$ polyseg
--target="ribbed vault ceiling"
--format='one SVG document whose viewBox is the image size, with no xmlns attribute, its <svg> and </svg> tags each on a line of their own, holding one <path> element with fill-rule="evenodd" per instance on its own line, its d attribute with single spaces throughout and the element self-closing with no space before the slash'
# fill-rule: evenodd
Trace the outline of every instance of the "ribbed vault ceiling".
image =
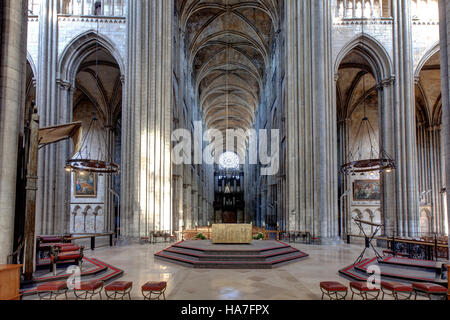
<svg viewBox="0 0 450 320">
<path fill-rule="evenodd" d="M 207 128 L 220 130 L 225 134 L 225 129 L 241 129 L 245 131 L 252 127 L 256 110 L 259 104 L 267 67 L 270 62 L 272 41 L 278 25 L 277 0 L 242 1 L 234 0 L 181 0 L 176 3 L 180 18 L 180 25 L 185 34 L 185 47 L 187 51 L 187 59 L 190 66 L 199 103 Z"/>
</svg>

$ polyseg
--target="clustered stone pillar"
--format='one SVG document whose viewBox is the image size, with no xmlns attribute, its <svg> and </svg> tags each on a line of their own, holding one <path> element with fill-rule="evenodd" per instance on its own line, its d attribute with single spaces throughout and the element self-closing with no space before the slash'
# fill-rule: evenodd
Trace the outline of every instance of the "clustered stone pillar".
<svg viewBox="0 0 450 320">
<path fill-rule="evenodd" d="M 416 236 L 420 226 L 419 200 L 418 193 L 416 137 L 414 90 L 413 61 L 407 57 L 412 57 L 412 35 L 410 31 L 412 27 L 411 10 L 410 1 L 394 0 L 392 5 L 394 21 L 394 72 L 396 76 L 394 87 L 395 102 L 393 110 L 387 111 L 394 120 L 394 124 L 389 131 L 384 131 L 387 135 L 393 137 L 396 146 L 394 156 L 397 166 L 395 173 L 395 181 L 396 191 L 386 194 L 388 206 L 384 207 L 385 214 L 389 216 L 396 214 L 397 225 L 395 230 L 396 235 L 405 236 Z M 390 107 L 385 104 L 385 108 Z"/>
<path fill-rule="evenodd" d="M 18 145 L 21 122 L 20 116 L 24 103 L 26 55 L 27 15 L 27 0 L 3 0 L 0 7 L 0 105 L 0 223 L 0 264 L 5 264 L 13 249 L 15 203 L 17 164 Z"/>
<path fill-rule="evenodd" d="M 446 168 L 450 168 L 450 68 L 450 3 L 446 0 L 439 0 L 440 24 L 440 48 L 441 66 L 442 100 L 442 122 L 444 134 L 443 133 L 444 138 L 445 164 Z M 450 208 L 449 186 L 447 185 L 446 189 L 447 201 L 447 208 Z M 446 181 L 450 182 L 450 170 L 446 170 Z M 447 215 L 448 222 L 450 226 L 450 223 L 449 215 Z M 450 245 L 450 238 L 449 243 Z"/>
<path fill-rule="evenodd" d="M 185 229 L 190 229 L 193 227 L 192 210 L 192 206 L 191 197 L 192 187 L 190 181 L 190 172 L 191 172 L 189 167 L 185 165 L 184 167 L 183 186 L 183 203 L 184 221 L 184 225 Z"/>
<path fill-rule="evenodd" d="M 37 91 L 37 105 L 41 121 L 39 126 L 44 127 L 58 125 L 69 121 L 71 114 L 67 107 L 71 105 L 67 99 L 71 96 L 70 89 L 65 82 L 57 82 L 58 48 L 58 0 L 43 0 L 40 7 L 39 24 L 38 64 Z M 67 159 L 69 145 L 67 141 L 47 146 L 40 150 L 38 162 L 38 184 L 36 218 L 36 234 L 61 234 L 69 227 L 66 223 L 68 208 L 67 176 L 64 170 L 64 166 Z"/>
<path fill-rule="evenodd" d="M 171 153 L 172 91 L 172 41 L 173 1 L 159 0 L 150 1 L 138 0 L 129 0 L 127 21 L 128 25 L 128 61 L 126 90 L 127 98 L 124 108 L 126 115 L 124 116 L 126 140 L 122 161 L 125 165 L 122 172 L 122 207 L 121 224 L 124 229 L 124 236 L 131 237 L 138 237 L 147 235 L 154 230 L 161 230 L 172 231 L 171 210 L 172 200 Z"/>
<path fill-rule="evenodd" d="M 317 1 L 286 1 L 286 27 L 287 55 L 286 59 L 287 83 L 287 136 L 288 142 L 287 153 L 288 200 L 289 230 L 297 230 L 308 231 L 315 237 L 320 237 L 323 243 L 336 240 L 338 233 L 337 204 L 337 139 L 336 135 L 337 127 L 336 113 L 332 104 L 333 82 L 331 55 L 331 5 L 329 1 L 321 0 Z"/>
</svg>

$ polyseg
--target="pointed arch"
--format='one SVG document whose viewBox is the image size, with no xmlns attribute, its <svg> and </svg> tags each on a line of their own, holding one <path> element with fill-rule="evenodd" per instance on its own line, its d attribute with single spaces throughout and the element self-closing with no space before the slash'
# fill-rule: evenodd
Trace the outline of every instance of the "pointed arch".
<svg viewBox="0 0 450 320">
<path fill-rule="evenodd" d="M 381 43 L 380 43 L 374 38 L 369 35 L 359 35 L 353 39 L 341 49 L 336 58 L 334 68 L 334 74 L 337 74 L 342 61 L 351 51 L 356 51 L 367 59 L 367 61 L 371 67 L 374 76 L 377 82 L 379 82 L 392 76 L 393 65 L 390 57 L 388 53 Z"/>
<path fill-rule="evenodd" d="M 76 75 L 81 64 L 85 59 L 87 57 L 97 49 L 97 46 L 107 51 L 115 60 L 119 67 L 121 76 L 125 74 L 125 69 L 124 60 L 121 56 L 119 51 L 116 49 L 114 44 L 105 35 L 99 34 L 92 30 L 83 33 L 73 39 L 65 48 L 60 56 L 58 63 L 58 73 L 61 80 L 68 82 L 73 86 L 75 86 Z"/>
<path fill-rule="evenodd" d="M 414 73 L 415 78 L 418 78 L 422 69 L 429 59 L 438 52 L 440 51 L 440 44 L 441 43 L 437 42 L 424 54 L 418 64 Z"/>
<path fill-rule="evenodd" d="M 32 71 L 35 78 L 37 79 L 37 69 L 33 59 L 30 53 L 27 50 L 27 60 L 30 65 Z"/>
</svg>

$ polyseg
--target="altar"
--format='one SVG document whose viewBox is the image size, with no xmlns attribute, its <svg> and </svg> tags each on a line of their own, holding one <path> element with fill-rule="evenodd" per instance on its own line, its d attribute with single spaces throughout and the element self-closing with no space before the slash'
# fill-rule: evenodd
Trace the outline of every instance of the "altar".
<svg viewBox="0 0 450 320">
<path fill-rule="evenodd" d="M 253 239 L 252 234 L 252 224 L 212 224 L 212 243 L 217 244 L 247 244 L 252 243 Z"/>
</svg>

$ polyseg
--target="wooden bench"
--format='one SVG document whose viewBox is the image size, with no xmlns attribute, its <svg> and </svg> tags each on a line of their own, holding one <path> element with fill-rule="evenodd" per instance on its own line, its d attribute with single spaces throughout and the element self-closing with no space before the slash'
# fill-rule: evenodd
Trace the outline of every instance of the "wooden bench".
<svg viewBox="0 0 450 320">
<path fill-rule="evenodd" d="M 177 237 L 174 235 L 167 231 L 153 231 L 155 232 L 151 232 L 151 235 L 153 244 L 157 243 L 157 239 L 160 238 L 160 239 L 164 239 L 165 242 L 172 242 L 176 241 Z"/>
</svg>

